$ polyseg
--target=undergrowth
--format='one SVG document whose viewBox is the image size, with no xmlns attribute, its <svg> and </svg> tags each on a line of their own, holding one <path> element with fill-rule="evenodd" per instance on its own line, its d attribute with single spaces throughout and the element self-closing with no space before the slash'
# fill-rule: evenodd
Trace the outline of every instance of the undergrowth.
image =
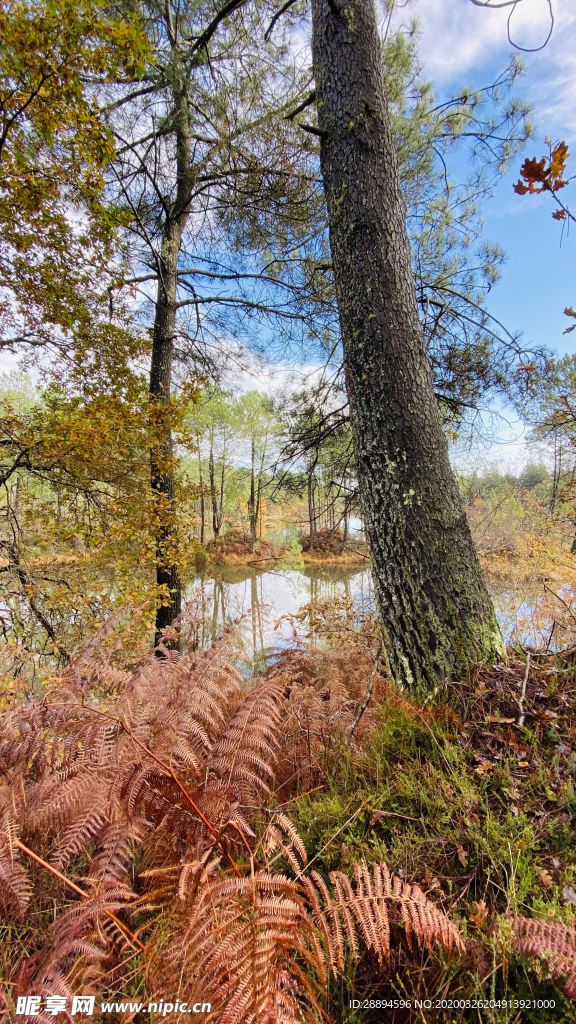
<svg viewBox="0 0 576 1024">
<path fill-rule="evenodd" d="M 93 992 L 100 1000 L 210 999 L 211 1009 L 202 1019 L 221 1022 L 362 1021 L 491 1022 L 576 1021 L 576 941 L 572 913 L 575 900 L 573 695 L 576 673 L 572 657 L 513 659 L 507 665 L 483 670 L 427 700 L 401 693 L 384 679 L 374 635 L 343 627 L 336 642 L 285 651 L 262 677 L 246 682 L 236 667 L 241 656 L 242 628 L 229 630 L 209 651 L 177 655 L 162 649 L 128 671 L 103 632 L 36 696 L 6 711 L 0 724 L 0 891 L 3 907 L 0 961 L 4 1014 L 13 1019 L 18 995 Z M 481 1011 L 463 1006 L 417 1008 L 414 1000 L 480 999 L 497 1004 Z M 529 999 L 556 1003 L 545 1010 L 501 1005 Z M 154 1014 L 127 1011 L 100 1019 L 154 1020 Z M 170 1020 L 190 1020 L 186 1013 L 171 1013 Z"/>
<path fill-rule="evenodd" d="M 386 861 L 400 876 L 414 880 L 460 927 L 468 945 L 468 956 L 456 966 L 434 962 L 416 967 L 400 948 L 383 971 L 368 970 L 361 961 L 349 971 L 339 1020 L 381 1020 L 365 1010 L 350 1014 L 349 999 L 359 993 L 365 998 L 425 998 L 448 990 L 451 998 L 555 999 L 557 1009 L 516 1011 L 483 1009 L 482 1020 L 576 1020 L 575 1008 L 546 970 L 534 973 L 534 963 L 513 955 L 514 941 L 501 921 L 525 916 L 572 925 L 576 890 L 576 858 L 574 819 L 573 691 L 576 671 L 569 659 L 551 668 L 549 659 L 531 660 L 524 699 L 525 726 L 518 728 L 519 702 L 526 673 L 526 663 L 517 659 L 495 669 L 478 670 L 470 683 L 450 686 L 432 705 L 388 689 L 379 701 L 378 720 L 360 750 L 341 746 L 323 790 L 297 800 L 294 818 L 310 859 L 316 858 L 324 870 L 347 870 L 358 859 Z M 478 1020 L 476 1011 L 436 1015 L 428 1008 L 425 1020 Z M 391 1021 L 420 1019 L 399 1011 L 384 1018 Z"/>
</svg>

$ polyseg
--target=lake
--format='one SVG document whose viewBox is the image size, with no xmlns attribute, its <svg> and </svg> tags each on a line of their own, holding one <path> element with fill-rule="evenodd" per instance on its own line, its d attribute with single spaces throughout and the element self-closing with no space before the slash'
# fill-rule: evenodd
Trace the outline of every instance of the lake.
<svg viewBox="0 0 576 1024">
<path fill-rule="evenodd" d="M 186 594 L 188 600 L 195 598 L 199 601 L 199 624 L 195 630 L 194 644 L 202 648 L 210 645 L 231 622 L 251 612 L 246 619 L 256 660 L 273 650 L 291 645 L 298 636 L 305 637 L 310 629 L 299 611 L 311 602 L 322 608 L 323 602 L 337 601 L 356 622 L 374 611 L 374 598 L 370 569 L 360 565 L 303 565 L 298 567 L 265 569 L 261 570 L 253 566 L 226 566 L 209 579 L 195 581 Z M 546 645 L 555 615 L 562 610 L 560 601 L 552 600 L 543 583 L 517 583 L 498 578 L 487 581 L 504 638 L 530 645 Z M 568 600 L 573 592 L 570 586 L 555 590 L 564 600 Z M 559 646 L 565 646 L 565 634 L 559 634 Z"/>
</svg>

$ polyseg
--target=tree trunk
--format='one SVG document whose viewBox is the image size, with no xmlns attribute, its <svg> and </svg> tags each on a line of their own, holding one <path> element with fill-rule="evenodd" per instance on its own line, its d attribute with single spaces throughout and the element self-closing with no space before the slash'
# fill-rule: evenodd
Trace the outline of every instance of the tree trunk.
<svg viewBox="0 0 576 1024">
<path fill-rule="evenodd" d="M 406 685 L 431 687 L 444 678 L 461 676 L 472 662 L 504 657 L 504 646 L 481 572 L 450 464 L 433 388 L 432 376 L 419 321 L 403 201 L 400 190 L 394 139 L 385 99 L 380 42 L 372 0 L 313 0 L 313 53 L 319 127 L 321 134 L 321 164 L 326 198 L 348 394 L 363 516 L 371 555 L 377 604 L 390 675 Z"/>
<path fill-rule="evenodd" d="M 256 504 L 256 519 L 258 523 L 258 535 L 260 540 L 262 539 L 263 521 L 263 511 L 261 498 L 262 496 L 262 470 L 261 470 L 258 478 Z"/>
<path fill-rule="evenodd" d="M 249 510 L 249 515 L 252 549 L 254 552 L 257 539 L 257 521 L 258 515 L 256 507 L 255 478 L 255 443 L 252 439 L 251 448 L 251 466 L 250 487 Z"/>
<path fill-rule="evenodd" d="M 190 166 L 191 144 L 186 86 L 176 77 L 173 85 L 171 115 L 174 121 L 177 174 L 175 199 L 171 207 L 166 210 L 161 251 L 158 257 L 158 288 L 155 313 L 150 376 L 150 393 L 152 401 L 166 407 L 170 403 L 172 364 L 176 323 L 177 271 L 183 231 L 187 225 L 192 177 Z M 174 456 L 171 432 L 168 423 L 156 448 L 151 451 L 151 484 L 158 497 L 159 522 L 156 537 L 157 585 L 165 586 L 168 594 L 168 602 L 158 607 L 156 615 L 156 642 L 181 611 L 181 584 L 178 565 L 173 463 Z M 178 641 L 173 640 L 169 646 L 178 647 Z"/>
<path fill-rule="evenodd" d="M 555 514 L 558 499 L 562 465 L 562 442 L 558 435 L 558 431 L 554 431 L 554 468 L 553 472 L 552 491 L 549 503 L 549 510 L 551 515 Z"/>
<path fill-rule="evenodd" d="M 218 512 L 218 532 L 219 534 L 223 524 L 224 496 L 226 462 L 226 443 L 224 443 L 222 455 L 222 460 L 220 484 L 220 490 Z"/>
<path fill-rule="evenodd" d="M 181 611 L 181 585 L 177 562 L 177 529 L 175 519 L 175 509 L 172 438 L 170 429 L 167 423 L 158 442 L 151 452 L 151 486 L 157 497 L 158 522 L 156 536 L 156 584 L 165 588 L 168 600 L 156 609 L 156 643 Z M 154 327 L 150 377 L 150 393 L 152 401 L 166 408 L 170 401 L 171 378 L 176 310 L 176 268 L 180 234 L 170 222 L 167 226 L 163 247 L 162 274 L 158 286 Z M 177 646 L 176 641 L 171 641 L 171 646 Z"/>
<path fill-rule="evenodd" d="M 201 525 L 200 536 L 200 544 L 204 545 L 205 527 L 205 501 L 202 470 L 200 447 L 198 452 L 199 472 L 200 500 Z"/>
<path fill-rule="evenodd" d="M 211 434 L 210 452 L 209 457 L 209 469 L 210 489 L 212 509 L 212 525 L 214 537 L 218 537 L 219 533 L 218 512 L 217 495 L 215 477 L 215 467 L 213 445 L 213 438 Z"/>
<path fill-rule="evenodd" d="M 314 497 L 312 472 L 310 472 L 308 476 L 308 504 L 309 526 L 309 532 L 311 540 L 311 546 L 313 546 L 315 526 L 315 518 Z"/>
</svg>

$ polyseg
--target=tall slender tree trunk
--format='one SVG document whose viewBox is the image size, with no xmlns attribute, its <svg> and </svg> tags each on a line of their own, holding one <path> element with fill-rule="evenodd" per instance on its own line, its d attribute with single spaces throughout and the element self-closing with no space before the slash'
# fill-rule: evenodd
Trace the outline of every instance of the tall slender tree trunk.
<svg viewBox="0 0 576 1024">
<path fill-rule="evenodd" d="M 371 555 L 378 612 L 391 676 L 407 685 L 431 687 L 444 678 L 461 676 L 471 663 L 505 656 L 503 641 L 483 579 L 449 460 L 434 392 L 431 370 L 419 321 L 394 140 L 385 98 L 381 51 L 373 0 L 313 0 L 313 54 L 319 127 L 321 134 L 321 164 L 326 198 L 348 394 L 364 522 Z"/>
<path fill-rule="evenodd" d="M 198 452 L 199 472 L 200 500 L 201 525 L 200 536 L 200 544 L 204 545 L 205 527 L 205 501 L 202 470 L 200 447 Z"/>
<path fill-rule="evenodd" d="M 311 540 L 311 544 L 313 547 L 314 534 L 316 527 L 316 517 L 314 501 L 314 492 L 312 470 L 308 475 L 308 504 L 309 526 L 309 532 Z"/>
<path fill-rule="evenodd" d="M 209 459 L 209 468 L 210 490 L 212 510 L 212 525 L 214 537 L 218 537 L 219 533 L 217 495 L 215 473 L 215 467 L 213 445 L 213 436 L 211 435 Z"/>
<path fill-rule="evenodd" d="M 249 514 L 252 550 L 254 551 L 257 539 L 257 524 L 258 514 L 256 506 L 255 473 L 255 442 L 252 438 L 251 447 L 251 466 L 250 487 L 249 510 Z"/>
<path fill-rule="evenodd" d="M 219 533 L 223 525 L 224 503 L 225 477 L 226 463 L 226 456 L 227 452 L 225 443 L 223 448 L 222 457 L 222 461 L 220 483 L 219 506 L 218 509 L 218 531 Z"/>
<path fill-rule="evenodd" d="M 553 482 L 552 491 L 549 503 L 549 512 L 554 515 L 558 501 L 559 490 L 562 468 L 562 442 L 558 435 L 558 431 L 554 431 L 554 459 Z"/>
<path fill-rule="evenodd" d="M 260 540 L 262 539 L 263 523 L 262 490 L 262 470 L 260 470 L 257 486 L 256 495 L 256 519 L 258 523 L 258 535 Z"/>
<path fill-rule="evenodd" d="M 192 175 L 190 167 L 191 145 L 188 102 L 185 81 L 176 76 L 173 88 L 171 116 L 175 127 L 175 137 L 177 176 L 174 203 L 166 211 L 161 252 L 158 258 L 158 283 L 153 336 L 150 377 L 150 394 L 152 401 L 168 410 L 171 394 L 172 365 L 176 324 L 178 263 L 183 233 L 188 220 Z M 156 539 L 157 583 L 165 588 L 167 597 L 156 613 L 156 641 L 180 613 L 182 592 L 178 564 L 178 541 L 176 524 L 173 461 L 174 455 L 168 415 L 158 443 L 151 453 L 151 487 L 157 493 L 159 517 Z M 171 646 L 178 647 L 178 641 L 171 641 Z"/>
<path fill-rule="evenodd" d="M 161 416 L 156 418 L 160 425 L 161 435 L 157 445 L 151 450 L 151 486 L 157 497 L 158 524 L 156 534 L 156 574 L 157 584 L 165 589 L 164 602 L 158 606 L 156 614 L 156 642 L 160 639 L 164 631 L 181 612 L 181 584 L 177 562 L 177 530 L 176 526 L 173 463 L 173 443 L 167 415 L 165 426 Z M 150 398 L 167 413 L 170 400 L 176 309 L 176 271 L 179 235 L 170 221 L 165 234 L 162 258 L 162 272 L 158 287 L 155 316 L 150 377 Z"/>
</svg>

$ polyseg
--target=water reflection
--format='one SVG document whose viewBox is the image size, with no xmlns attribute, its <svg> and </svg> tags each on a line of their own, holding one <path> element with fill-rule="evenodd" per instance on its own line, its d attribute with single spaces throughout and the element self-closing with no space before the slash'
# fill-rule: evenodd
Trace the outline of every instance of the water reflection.
<svg viewBox="0 0 576 1024">
<path fill-rule="evenodd" d="M 246 622 L 251 630 L 256 670 L 274 649 L 288 646 L 294 642 L 294 623 L 285 616 L 295 616 L 302 607 L 312 601 L 347 599 L 356 608 L 359 617 L 374 606 L 373 586 L 369 569 L 362 566 L 307 565 L 302 568 L 260 570 L 252 566 L 228 566 L 203 583 L 196 580 L 187 593 L 188 599 L 198 596 L 200 619 L 189 641 L 194 647 L 208 648 L 231 622 L 251 611 Z M 546 644 L 554 619 L 561 607 L 560 602 L 551 598 L 543 583 L 517 584 L 498 579 L 487 582 L 505 640 L 515 639 L 525 644 L 537 646 Z M 560 630 L 552 638 L 551 646 L 563 646 Z M 555 590 L 565 600 L 573 593 L 569 587 Z"/>
<path fill-rule="evenodd" d="M 294 641 L 294 624 L 286 616 L 295 616 L 303 606 L 313 601 L 347 599 L 361 615 L 368 608 L 373 608 L 373 591 L 370 573 L 362 567 L 328 566 L 306 566 L 302 569 L 277 569 L 261 571 L 252 566 L 229 566 L 204 583 L 197 580 L 186 595 L 188 599 L 197 599 L 199 606 L 199 621 L 189 640 L 194 647 L 203 648 L 210 646 L 231 622 L 251 612 L 246 621 L 252 632 L 252 644 L 257 662 L 267 658 L 273 650 L 288 646 Z"/>
</svg>

